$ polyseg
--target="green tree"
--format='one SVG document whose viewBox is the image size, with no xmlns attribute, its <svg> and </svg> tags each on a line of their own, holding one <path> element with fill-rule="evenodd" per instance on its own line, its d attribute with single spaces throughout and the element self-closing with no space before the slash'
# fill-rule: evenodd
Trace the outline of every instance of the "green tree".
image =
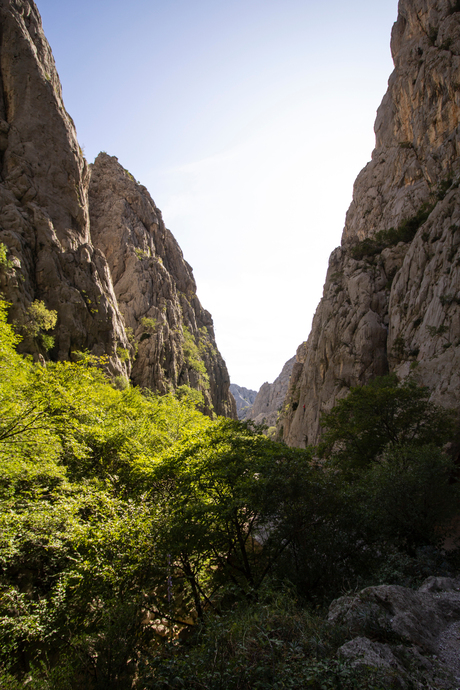
<svg viewBox="0 0 460 690">
<path fill-rule="evenodd" d="M 168 517 L 163 549 L 165 553 L 169 550 L 175 581 L 188 591 L 189 600 L 200 618 L 205 608 L 214 605 L 217 593 L 231 585 L 241 595 L 254 594 L 272 571 L 283 553 L 293 541 L 298 527 L 298 508 L 311 494 L 311 476 L 315 473 L 309 452 L 273 443 L 257 430 L 245 423 L 221 419 L 187 440 L 172 447 L 158 464 L 157 481 L 168 487 L 165 504 Z"/>
<path fill-rule="evenodd" d="M 453 460 L 434 445 L 412 446 L 406 445 L 388 449 L 383 455 L 379 463 L 374 463 L 363 476 L 358 487 L 357 495 L 363 514 L 362 518 L 380 538 L 397 545 L 413 555 L 417 548 L 429 545 L 441 547 L 453 530 L 453 519 L 458 513 L 460 505 L 460 496 L 458 484 L 451 481 L 456 469 Z"/>
<path fill-rule="evenodd" d="M 54 310 L 48 310 L 43 300 L 35 300 L 27 310 L 27 319 L 23 327 L 23 331 L 26 337 L 29 337 L 42 345 L 46 351 L 50 349 L 54 346 L 54 338 L 45 332 L 54 328 L 57 321 L 57 312 Z"/>
<path fill-rule="evenodd" d="M 430 392 L 428 388 L 419 386 L 410 378 L 401 383 L 393 374 L 375 379 L 366 386 L 351 388 L 347 397 L 339 400 L 331 411 L 322 416 L 321 423 L 324 431 L 319 451 L 322 456 L 329 458 L 342 467 L 354 471 L 367 467 L 387 448 L 393 448 L 403 445 L 421 446 L 430 443 L 440 445 L 452 437 L 454 429 L 454 414 L 430 402 Z"/>
</svg>

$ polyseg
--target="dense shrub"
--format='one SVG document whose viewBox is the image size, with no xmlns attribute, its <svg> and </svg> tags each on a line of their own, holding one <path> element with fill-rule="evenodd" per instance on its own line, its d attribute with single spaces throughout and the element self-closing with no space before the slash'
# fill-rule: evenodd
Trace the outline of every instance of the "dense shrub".
<svg viewBox="0 0 460 690">
<path fill-rule="evenodd" d="M 6 307 L 0 305 L 0 685 L 11 690 L 25 686 L 39 690 L 158 688 L 381 688 L 376 675 L 351 669 L 334 658 L 341 631 L 327 629 L 319 614 L 331 599 L 345 591 L 385 580 L 415 582 L 422 574 L 447 571 L 446 559 L 440 563 L 438 545 L 459 503 L 455 484 L 451 483 L 452 463 L 441 448 L 454 427 L 450 414 L 430 404 L 426 389 L 388 377 L 354 390 L 324 418 L 324 443 L 320 448 L 296 449 L 271 441 L 254 425 L 221 418 L 213 421 L 196 410 L 201 399 L 184 386 L 176 395 L 159 396 L 127 386 L 120 391 L 106 375 L 103 360 L 82 354 L 78 362 L 37 364 L 15 352 L 19 338 L 6 322 Z"/>
</svg>

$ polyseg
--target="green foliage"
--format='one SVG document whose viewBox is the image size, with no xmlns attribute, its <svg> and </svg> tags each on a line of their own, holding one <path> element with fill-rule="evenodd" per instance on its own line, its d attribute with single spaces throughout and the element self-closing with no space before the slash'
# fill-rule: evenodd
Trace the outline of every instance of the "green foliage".
<svg viewBox="0 0 460 690">
<path fill-rule="evenodd" d="M 125 330 L 125 331 L 131 347 L 131 349 L 133 360 L 136 358 L 138 351 L 138 343 L 134 335 L 133 329 L 131 327 L 127 326 L 126 325 Z"/>
<path fill-rule="evenodd" d="M 188 367 L 199 374 L 199 379 L 204 388 L 209 388 L 209 376 L 207 372 L 206 367 L 201 357 L 199 348 L 196 343 L 193 335 L 189 329 L 185 326 L 183 326 L 183 335 L 184 339 L 183 344 L 183 349 L 185 361 Z"/>
<path fill-rule="evenodd" d="M 7 246 L 4 244 L 0 242 L 0 267 L 4 268 L 5 269 L 11 269 L 13 266 L 13 262 L 11 261 L 7 258 L 8 250 Z"/>
<path fill-rule="evenodd" d="M 308 480 L 312 472 L 309 453 L 270 442 L 267 438 L 247 424 L 221 419 L 205 429 L 199 437 L 194 436 L 184 444 L 176 445 L 158 467 L 157 480 L 175 483 L 174 493 L 168 497 L 169 530 L 164 536 L 169 546 L 175 577 L 187 581 L 197 617 L 202 617 L 205 605 L 215 607 L 212 600 L 221 589 L 231 583 L 235 590 L 245 596 L 258 590 L 294 537 L 297 527 L 297 508 L 307 500 Z"/>
<path fill-rule="evenodd" d="M 382 537 L 414 553 L 416 548 L 426 546 L 430 544 L 442 546 L 451 527 L 451 521 L 458 508 L 460 496 L 456 485 L 452 485 L 451 481 L 455 468 L 451 459 L 443 453 L 441 449 L 433 445 L 412 446 L 406 445 L 389 449 L 382 457 L 380 462 L 374 464 L 362 479 L 360 486 L 362 504 L 368 512 L 366 519 Z"/>
<path fill-rule="evenodd" d="M 175 394 L 178 399 L 182 401 L 187 401 L 187 403 L 198 408 L 204 406 L 204 398 L 201 392 L 186 385 L 182 385 L 175 389 Z"/>
<path fill-rule="evenodd" d="M 325 461 L 316 460 L 316 449 L 294 449 L 271 441 L 254 425 L 223 419 L 211 420 L 196 410 L 201 394 L 185 385 L 163 397 L 131 387 L 115 386 L 104 372 L 104 360 L 81 353 L 77 362 L 48 362 L 44 367 L 16 354 L 19 338 L 6 322 L 6 305 L 0 301 L 0 685 L 11 690 L 26 686 L 40 690 L 108 689 L 191 688 L 385 688 L 374 671 L 358 671 L 336 659 L 336 651 L 346 638 L 306 608 L 305 603 L 323 604 L 346 589 L 400 577 L 413 581 L 440 563 L 426 549 L 435 549 L 458 503 L 457 491 L 449 482 L 452 465 L 439 447 L 452 426 L 448 415 L 429 403 L 426 390 L 388 378 L 355 390 L 330 413 Z M 179 635 L 188 637 L 187 645 L 179 644 Z"/>
<path fill-rule="evenodd" d="M 125 362 L 129 361 L 130 357 L 130 355 L 129 350 L 120 346 L 116 346 L 116 353 L 121 362 Z"/>
<path fill-rule="evenodd" d="M 150 248 L 147 248 L 147 250 L 145 250 L 139 247 L 134 247 L 134 251 L 136 255 L 139 260 L 147 259 L 151 257 L 151 253 Z"/>
<path fill-rule="evenodd" d="M 331 412 L 323 415 L 321 421 L 324 431 L 320 452 L 323 457 L 328 457 L 343 467 L 354 468 L 366 467 L 372 462 L 387 448 L 393 448 L 403 445 L 420 446 L 432 443 L 440 445 L 452 435 L 454 421 L 451 413 L 430 402 L 430 392 L 428 388 L 418 386 L 411 378 L 400 384 L 394 374 L 374 379 L 369 385 L 351 388 L 349 395 L 338 402 Z"/>
<path fill-rule="evenodd" d="M 382 690 L 391 686 L 385 678 L 372 669 L 353 669 L 351 665 L 336 658 L 337 647 L 345 638 L 337 635 L 321 619 L 298 605 L 290 592 L 267 589 L 262 592 L 258 604 L 243 604 L 221 617 L 208 619 L 207 625 L 200 628 L 193 647 L 168 644 L 161 656 L 143 660 L 140 666 L 140 688 L 161 688 L 186 687 L 192 690 L 206 689 L 215 690 L 289 689 L 308 688 L 314 690 L 336 689 L 349 690 Z"/>
<path fill-rule="evenodd" d="M 45 303 L 41 300 L 35 300 L 27 310 L 27 319 L 23 327 L 23 331 L 26 337 L 30 337 L 43 346 L 46 351 L 50 349 L 54 346 L 54 338 L 45 332 L 54 328 L 57 321 L 57 312 L 46 308 Z"/>
<path fill-rule="evenodd" d="M 448 327 L 444 324 L 443 324 L 438 327 L 429 325 L 426 326 L 428 332 L 431 337 L 440 336 L 444 335 L 448 330 Z"/>
<path fill-rule="evenodd" d="M 149 317 L 144 317 L 140 319 L 141 326 L 142 325 L 146 332 L 154 333 L 156 329 L 157 325 L 157 320 Z"/>
<path fill-rule="evenodd" d="M 446 440 L 453 437 L 455 417 L 452 413 L 430 402 L 429 389 L 418 386 L 410 379 L 400 384 L 394 375 L 376 379 L 366 387 L 352 388 L 347 398 L 339 401 L 330 413 L 323 416 L 322 421 L 325 431 L 319 451 L 346 483 L 341 495 L 348 495 L 351 503 L 357 505 L 356 518 L 363 527 L 366 541 L 385 540 L 415 558 L 417 549 L 431 545 L 441 546 L 452 527 L 452 521 L 458 510 L 460 495 L 456 484 L 452 483 L 455 467 L 452 459 L 443 452 L 442 448 Z"/>
<path fill-rule="evenodd" d="M 120 375 L 118 375 L 113 378 L 112 384 L 113 386 L 116 390 L 122 391 L 129 387 L 129 381 L 126 376 Z"/>
<path fill-rule="evenodd" d="M 442 305 L 449 305 L 453 303 L 458 304 L 460 304 L 460 297 L 457 296 L 457 294 L 447 293 L 448 294 L 441 295 L 439 299 Z"/>
</svg>

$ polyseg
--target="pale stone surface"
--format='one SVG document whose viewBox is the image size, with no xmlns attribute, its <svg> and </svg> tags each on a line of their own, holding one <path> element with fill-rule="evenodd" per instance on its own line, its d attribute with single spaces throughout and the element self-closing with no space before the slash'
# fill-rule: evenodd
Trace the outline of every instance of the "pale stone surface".
<svg viewBox="0 0 460 690">
<path fill-rule="evenodd" d="M 230 391 L 235 400 L 238 418 L 242 420 L 246 418 L 257 396 L 257 391 L 252 390 L 235 384 L 230 384 Z"/>
<path fill-rule="evenodd" d="M 92 167 L 89 194 L 90 206 L 91 234 L 94 244 L 107 258 L 119 308 L 138 348 L 131 375 L 133 382 L 137 385 L 162 392 L 186 384 L 203 392 L 207 412 L 213 410 L 219 415 L 236 416 L 235 403 L 229 391 L 230 382 L 226 366 L 216 346 L 211 315 L 203 309 L 196 295 L 196 286 L 191 269 L 171 232 L 165 227 L 160 211 L 155 205 L 146 188 L 136 183 L 132 175 L 121 166 L 116 158 L 101 152 Z M 193 355 L 187 353 L 186 328 L 197 349 Z"/>
<path fill-rule="evenodd" d="M 275 425 L 277 421 L 278 415 L 281 410 L 288 389 L 289 381 L 295 361 L 295 357 L 292 357 L 284 366 L 280 374 L 272 384 L 265 382 L 258 392 L 251 409 L 245 418 L 253 420 L 256 424 L 263 424 L 271 427 Z"/>
<path fill-rule="evenodd" d="M 288 444 L 298 446 L 317 442 L 321 433 L 321 414 L 330 410 L 337 400 L 348 393 L 350 386 L 365 384 L 374 376 L 394 370 L 401 378 L 413 372 L 420 382 L 430 387 L 435 401 L 455 408 L 460 400 L 460 265 L 460 156 L 459 125 L 460 103 L 460 15 L 447 0 L 400 0 L 398 19 L 393 28 L 391 44 L 395 67 L 375 122 L 376 144 L 371 161 L 358 176 L 354 186 L 353 200 L 347 213 L 341 246 L 331 254 L 322 300 L 317 308 L 308 342 L 299 349 L 278 431 Z M 429 204 L 431 213 L 411 241 L 388 247 L 373 255 L 355 259 L 351 253 L 358 242 L 400 225 L 402 221 L 413 218 L 424 205 Z"/>
<path fill-rule="evenodd" d="M 72 359 L 76 351 L 87 350 L 97 355 L 108 354 L 112 372 L 132 379 L 134 383 L 162 392 L 185 383 L 204 391 L 206 411 L 236 417 L 235 403 L 230 393 L 227 369 L 216 347 L 211 316 L 200 306 L 192 273 L 171 233 L 165 228 L 159 212 L 146 190 L 135 182 L 113 158 L 100 156 L 91 174 L 91 229 L 88 196 L 90 172 L 78 144 L 74 124 L 64 107 L 62 93 L 51 50 L 44 35 L 37 7 L 32 0 L 1 0 L 0 5 L 0 75 L 2 86 L 0 97 L 0 241 L 8 247 L 9 267 L 0 267 L 0 289 L 11 305 L 9 319 L 18 325 L 25 324 L 27 309 L 34 300 L 43 300 L 47 308 L 58 311 L 58 321 L 53 333 L 56 345 L 49 354 L 54 359 Z M 21 345 L 23 351 L 42 355 L 40 343 L 25 339 Z M 142 325 L 141 318 L 153 319 L 148 325 Z M 187 348 L 185 327 L 191 333 Z M 134 359 L 136 340 L 140 354 Z"/>
</svg>

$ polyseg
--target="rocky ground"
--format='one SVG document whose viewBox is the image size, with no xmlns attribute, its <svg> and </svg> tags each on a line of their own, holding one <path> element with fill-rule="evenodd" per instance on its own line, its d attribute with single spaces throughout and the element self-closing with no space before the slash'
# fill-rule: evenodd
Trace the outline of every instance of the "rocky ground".
<svg viewBox="0 0 460 690">
<path fill-rule="evenodd" d="M 332 603 L 329 612 L 329 622 L 347 627 L 351 639 L 339 649 L 339 655 L 350 660 L 356 665 L 376 667 L 386 675 L 389 683 L 395 683 L 404 689 L 409 687 L 454 690 L 460 689 L 460 578 L 429 577 L 417 591 L 396 585 L 372 587 L 365 589 L 357 595 L 341 597 Z"/>
</svg>

